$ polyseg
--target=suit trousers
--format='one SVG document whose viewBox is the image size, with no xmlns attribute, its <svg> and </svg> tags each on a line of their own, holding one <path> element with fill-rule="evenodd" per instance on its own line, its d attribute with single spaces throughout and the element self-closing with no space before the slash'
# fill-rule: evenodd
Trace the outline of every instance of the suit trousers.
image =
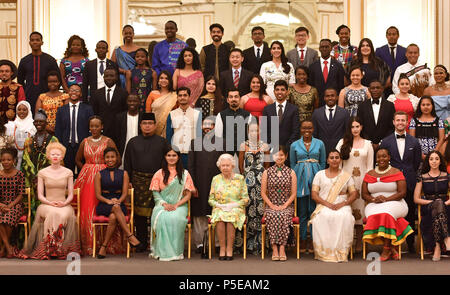
<svg viewBox="0 0 450 295">
<path fill-rule="evenodd" d="M 66 148 L 66 153 L 64 159 L 64 163 L 65 167 L 71 170 L 74 174 L 74 179 L 76 178 L 77 174 L 75 174 L 75 166 L 76 168 L 75 158 L 78 151 L 80 145 L 79 143 L 75 144 L 74 145 L 69 143 L 67 147 Z"/>
<path fill-rule="evenodd" d="M 308 195 L 309 196 L 298 197 L 297 200 L 297 213 L 299 217 L 300 221 L 300 239 L 302 240 L 306 240 L 307 238 L 307 234 L 308 228 L 311 236 L 312 238 L 312 224 L 308 227 L 307 224 L 310 219 L 311 215 L 315 209 L 316 207 L 316 203 L 312 200 L 310 196 Z"/>
</svg>

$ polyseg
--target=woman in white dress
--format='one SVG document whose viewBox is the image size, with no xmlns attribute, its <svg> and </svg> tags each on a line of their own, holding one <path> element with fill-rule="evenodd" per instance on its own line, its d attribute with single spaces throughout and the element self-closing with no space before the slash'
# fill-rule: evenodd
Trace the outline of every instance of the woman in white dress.
<svg viewBox="0 0 450 295">
<path fill-rule="evenodd" d="M 334 149 L 329 152 L 327 159 L 329 168 L 320 171 L 315 175 L 312 186 L 311 197 L 317 203 L 317 207 L 311 216 L 310 221 L 312 227 L 314 251 L 315 259 L 321 260 L 327 262 L 344 262 L 348 261 L 348 256 L 353 240 L 353 232 L 355 220 L 352 214 L 351 204 L 356 198 L 356 192 L 351 175 L 340 169 L 341 163 L 340 153 Z"/>
<path fill-rule="evenodd" d="M 272 60 L 262 64 L 260 71 L 260 75 L 263 79 L 266 86 L 266 91 L 273 101 L 277 100 L 274 94 L 274 85 L 276 81 L 281 80 L 285 80 L 289 84 L 295 84 L 295 74 L 293 65 L 289 63 L 285 53 L 284 47 L 282 43 L 278 41 L 273 41 L 270 48 L 272 57 Z"/>
<path fill-rule="evenodd" d="M 32 117 L 31 106 L 27 101 L 20 101 L 16 107 L 16 117 L 14 121 L 9 121 L 6 125 L 6 135 L 11 136 L 14 140 L 14 146 L 18 151 L 16 167 L 20 171 L 23 154 L 25 140 L 29 137 L 33 137 L 37 131 L 33 123 L 34 121 Z"/>
<path fill-rule="evenodd" d="M 361 137 L 362 126 L 359 117 L 352 117 L 350 120 L 349 125 L 343 139 L 338 142 L 336 149 L 340 152 L 342 160 L 342 169 L 346 172 L 352 175 L 357 193 L 356 199 L 352 204 L 353 217 L 355 217 L 356 243 L 356 252 L 359 253 L 362 249 L 362 235 L 365 203 L 360 194 L 363 179 L 365 174 L 369 171 L 373 169 L 374 152 L 371 142 Z"/>
<path fill-rule="evenodd" d="M 414 232 L 404 218 L 408 212 L 408 206 L 404 199 L 406 192 L 406 182 L 402 172 L 389 164 L 390 158 L 390 152 L 386 149 L 382 148 L 377 150 L 376 157 L 377 168 L 368 172 L 365 176 L 362 187 L 362 197 L 366 200 L 368 204 L 365 209 L 365 213 L 367 220 L 364 230 L 363 241 L 376 245 L 384 245 L 380 260 L 385 261 L 391 258 L 395 260 L 399 260 L 399 255 L 394 246 L 398 245 L 404 242 L 407 236 Z"/>
</svg>

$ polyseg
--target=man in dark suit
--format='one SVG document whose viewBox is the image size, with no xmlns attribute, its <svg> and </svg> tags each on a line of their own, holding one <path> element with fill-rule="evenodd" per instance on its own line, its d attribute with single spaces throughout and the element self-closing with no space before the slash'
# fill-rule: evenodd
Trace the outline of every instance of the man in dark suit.
<svg viewBox="0 0 450 295">
<path fill-rule="evenodd" d="M 383 98 L 383 86 L 380 81 L 374 80 L 369 85 L 369 91 L 371 95 L 371 99 L 367 99 L 359 105 L 357 115 L 361 120 L 363 128 L 361 133 L 362 137 L 372 142 L 374 151 L 378 148 L 380 141 L 394 131 L 393 118 L 395 112 L 395 108 L 393 103 Z"/>
<path fill-rule="evenodd" d="M 64 160 L 65 167 L 71 169 L 75 173 L 75 156 L 82 141 L 89 136 L 89 118 L 94 115 L 93 108 L 89 105 L 80 101 L 82 94 L 82 90 L 80 86 L 74 83 L 69 89 L 69 103 L 64 105 L 58 109 L 55 122 L 55 135 L 58 139 L 67 149 Z"/>
<path fill-rule="evenodd" d="M 288 149 L 292 143 L 300 138 L 300 126 L 298 112 L 298 108 L 292 104 L 287 102 L 289 91 L 287 82 L 283 80 L 277 80 L 274 85 L 274 92 L 276 99 L 274 103 L 267 106 L 263 109 L 261 124 L 262 135 L 261 136 L 262 140 L 269 143 L 273 148 L 276 143 L 276 139 L 272 137 L 272 125 L 273 117 L 278 118 L 278 126 L 273 126 L 276 135 L 278 132 L 278 141 L 279 145 L 285 145 Z"/>
<path fill-rule="evenodd" d="M 242 67 L 242 63 L 244 60 L 242 50 L 235 48 L 231 50 L 229 60 L 232 67 L 228 70 L 224 71 L 220 73 L 220 83 L 223 97 L 227 94 L 229 89 L 237 88 L 241 97 L 251 92 L 250 88 L 250 84 L 252 77 L 253 73 L 247 70 Z"/>
<path fill-rule="evenodd" d="M 317 51 L 307 46 L 307 42 L 309 38 L 309 30 L 305 27 L 298 27 L 295 31 L 295 39 L 297 43 L 294 49 L 288 51 L 286 55 L 290 63 L 291 62 L 295 69 L 301 65 L 308 67 L 314 62 L 319 59 Z"/>
<path fill-rule="evenodd" d="M 113 139 L 118 149 L 119 152 L 122 157 L 125 150 L 126 145 L 131 138 L 138 135 L 140 131 L 139 124 L 141 116 L 141 113 L 139 112 L 140 100 L 138 96 L 134 94 L 130 94 L 127 98 L 127 104 L 128 110 L 120 113 L 116 115 L 115 126 L 114 131 L 114 135 Z"/>
<path fill-rule="evenodd" d="M 104 127 L 103 134 L 113 139 L 114 135 L 115 119 L 117 114 L 127 110 L 127 105 L 126 100 L 128 95 L 127 91 L 123 89 L 117 84 L 118 78 L 118 71 L 114 68 L 107 68 L 104 72 L 104 77 L 105 87 L 95 90 L 92 95 L 90 102 L 94 110 L 94 114 L 102 117 Z"/>
<path fill-rule="evenodd" d="M 381 47 L 377 48 L 375 53 L 377 57 L 381 58 L 390 67 L 391 71 L 391 84 L 395 72 L 397 67 L 407 62 L 406 53 L 406 48 L 399 45 L 397 43 L 399 36 L 399 30 L 394 26 L 392 26 L 387 29 L 386 33 L 386 37 L 388 42 L 389 43 Z M 393 92 L 389 84 L 385 92 L 385 97 L 388 97 Z"/>
<path fill-rule="evenodd" d="M 390 162 L 392 166 L 400 170 L 406 178 L 407 192 L 404 199 L 408 205 L 408 212 L 406 219 L 412 227 L 414 227 L 415 217 L 414 190 L 415 190 L 417 174 L 416 173 L 422 160 L 421 155 L 421 148 L 418 140 L 406 132 L 408 117 L 406 113 L 399 111 L 394 114 L 393 124 L 395 128 L 395 132 L 383 139 L 379 147 L 389 150 L 390 154 Z M 408 249 L 410 253 L 415 253 L 414 242 L 414 235 L 409 235 L 407 238 Z"/>
<path fill-rule="evenodd" d="M 108 67 L 112 67 L 118 69 L 117 64 L 111 60 L 106 58 L 106 55 L 108 51 L 108 43 L 102 40 L 97 43 L 95 50 L 97 54 L 97 58 L 87 62 L 83 71 L 83 85 L 82 83 L 83 91 L 83 99 L 85 102 L 89 102 L 89 98 L 95 90 L 99 89 L 105 86 L 103 76 L 104 70 Z"/>
<path fill-rule="evenodd" d="M 319 96 L 319 105 L 322 106 L 324 105 L 324 95 L 325 89 L 333 88 L 339 93 L 344 87 L 344 79 L 345 73 L 341 63 L 331 57 L 331 41 L 328 39 L 321 39 L 320 44 L 319 50 L 321 54 L 321 58 L 309 66 L 310 72 L 309 78 L 307 83 L 317 88 Z"/>
<path fill-rule="evenodd" d="M 326 153 L 335 148 L 340 139 L 342 139 L 345 133 L 350 117 L 348 111 L 336 105 L 338 96 L 336 90 L 332 88 L 325 89 L 324 99 L 326 105 L 314 110 L 312 117 L 314 128 L 313 136 L 323 141 L 326 149 Z"/>
<path fill-rule="evenodd" d="M 243 51 L 244 60 L 242 67 L 256 74 L 260 74 L 260 69 L 262 64 L 271 60 L 272 59 L 269 46 L 264 42 L 265 35 L 264 34 L 264 30 L 261 26 L 253 27 L 251 32 L 254 45 L 251 47 Z"/>
</svg>

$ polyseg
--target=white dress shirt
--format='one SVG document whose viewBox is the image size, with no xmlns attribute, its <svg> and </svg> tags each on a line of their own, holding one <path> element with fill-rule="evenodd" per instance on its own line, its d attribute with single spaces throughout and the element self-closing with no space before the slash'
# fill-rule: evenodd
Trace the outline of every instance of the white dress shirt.
<svg viewBox="0 0 450 295">
<path fill-rule="evenodd" d="M 75 143 L 79 143 L 78 139 L 77 130 L 77 125 L 78 113 L 79 107 L 81 102 L 80 101 L 75 104 L 69 102 L 69 112 L 70 116 L 69 135 L 69 142 L 72 142 L 71 133 L 72 123 L 73 117 L 72 119 L 73 106 L 75 105 Z"/>
<path fill-rule="evenodd" d="M 234 80 L 235 74 L 236 69 L 239 73 L 239 78 L 241 77 L 242 67 L 237 68 L 239 69 L 231 68 L 233 80 Z"/>
<path fill-rule="evenodd" d="M 330 107 L 326 105 L 325 108 L 325 114 L 328 121 L 329 119 L 330 109 L 334 110 L 332 112 L 332 118 L 334 118 L 336 114 L 337 105 L 334 106 L 330 108 Z"/>
<path fill-rule="evenodd" d="M 374 104 L 372 103 L 373 99 L 371 99 L 372 107 L 373 112 L 374 116 L 375 125 L 377 125 L 379 114 L 380 110 L 381 100 L 382 99 L 380 96 L 379 101 L 380 103 L 378 104 Z"/>
<path fill-rule="evenodd" d="M 263 44 L 259 47 L 258 47 L 255 45 L 254 44 L 254 49 L 255 57 L 257 57 L 258 48 L 260 49 L 260 58 L 262 57 L 264 46 L 264 44 Z"/>
<path fill-rule="evenodd" d="M 278 115 L 279 105 L 283 106 L 282 107 L 282 109 L 281 107 L 283 114 L 284 115 L 286 107 L 287 101 L 286 99 L 284 102 L 280 104 L 277 100 L 275 103 L 276 103 L 276 112 Z"/>
<path fill-rule="evenodd" d="M 115 84 L 110 88 L 108 88 L 105 84 L 105 98 L 108 103 L 108 89 L 111 89 L 110 93 L 110 97 L 111 101 L 109 103 L 113 102 L 112 101 L 112 100 L 116 86 L 116 84 Z"/>
<path fill-rule="evenodd" d="M 322 57 L 320 57 L 320 60 L 322 72 L 323 74 L 325 64 L 324 63 L 325 60 Z M 328 63 L 327 62 L 328 73 L 330 73 L 331 60 L 331 56 L 327 59 L 326 60 Z"/>
<path fill-rule="evenodd" d="M 105 71 L 106 69 L 106 58 L 103 60 L 99 60 L 101 59 L 97 58 L 97 89 L 101 89 L 101 88 L 105 87 L 103 76 L 100 72 L 100 65 L 101 65 L 100 61 L 104 61 L 103 66 Z"/>
<path fill-rule="evenodd" d="M 401 160 L 403 160 L 403 157 L 405 149 L 406 138 L 404 139 L 402 138 L 400 139 L 396 137 L 396 139 L 397 145 Z M 395 136 L 400 135 L 402 135 L 394 131 Z M 404 133 L 406 137 L 406 132 L 404 132 Z"/>
<path fill-rule="evenodd" d="M 301 50 L 303 50 L 303 55 L 304 59 L 306 58 L 307 46 L 306 46 L 302 48 L 301 48 L 297 46 L 297 50 L 299 58 L 300 60 L 301 58 Z"/>
</svg>

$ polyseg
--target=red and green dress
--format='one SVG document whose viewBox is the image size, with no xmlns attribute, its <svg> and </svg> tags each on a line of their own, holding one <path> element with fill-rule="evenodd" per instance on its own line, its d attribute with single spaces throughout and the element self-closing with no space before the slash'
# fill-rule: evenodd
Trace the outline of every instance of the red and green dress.
<svg viewBox="0 0 450 295">
<path fill-rule="evenodd" d="M 404 199 L 397 201 L 390 201 L 382 203 L 371 203 L 366 206 L 365 211 L 365 216 L 367 216 L 367 221 L 364 228 L 363 240 L 371 244 L 378 245 L 384 244 L 383 239 L 390 239 L 393 245 L 398 245 L 404 242 L 407 236 L 413 233 L 413 231 L 409 224 L 404 218 L 408 212 L 408 207 Z M 388 197 L 397 193 L 397 181 L 405 180 L 403 173 L 399 171 L 398 173 L 377 178 L 368 174 L 365 174 L 364 181 L 368 183 L 368 192 L 374 197 L 381 195 Z"/>
</svg>

